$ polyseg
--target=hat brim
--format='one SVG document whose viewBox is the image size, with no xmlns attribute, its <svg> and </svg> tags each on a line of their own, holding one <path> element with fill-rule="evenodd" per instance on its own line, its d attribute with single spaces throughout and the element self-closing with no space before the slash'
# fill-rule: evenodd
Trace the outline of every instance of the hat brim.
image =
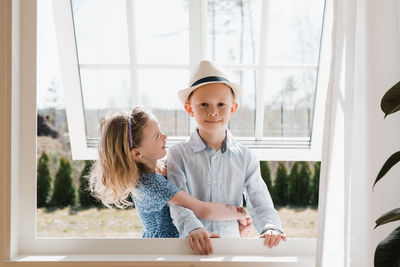
<svg viewBox="0 0 400 267">
<path fill-rule="evenodd" d="M 188 101 L 189 96 L 193 91 L 202 86 L 209 84 L 218 83 L 222 83 L 228 85 L 233 91 L 235 96 L 235 100 L 237 100 L 242 96 L 242 92 L 243 90 L 241 85 L 235 83 L 220 81 L 212 81 L 210 82 L 206 82 L 178 91 L 178 97 L 181 102 L 181 103 L 186 104 Z"/>
</svg>

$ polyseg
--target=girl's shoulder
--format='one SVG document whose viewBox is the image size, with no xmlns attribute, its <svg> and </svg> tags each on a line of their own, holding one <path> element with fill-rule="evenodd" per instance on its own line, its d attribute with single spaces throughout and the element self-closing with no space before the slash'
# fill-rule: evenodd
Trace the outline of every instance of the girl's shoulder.
<svg viewBox="0 0 400 267">
<path fill-rule="evenodd" d="M 174 195 L 180 190 L 167 180 L 165 176 L 158 174 L 147 174 L 145 173 L 140 175 L 139 183 L 135 191 L 135 199 L 141 210 L 152 211 L 158 211 L 162 209 L 167 203 L 171 198 Z"/>
<path fill-rule="evenodd" d="M 140 173 L 139 177 L 139 181 L 143 181 L 160 180 L 166 180 L 168 179 L 164 176 L 160 174 L 156 173 Z"/>
<path fill-rule="evenodd" d="M 136 187 L 144 189 L 154 188 L 157 187 L 157 188 L 162 187 L 168 187 L 170 183 L 165 176 L 162 175 L 157 173 L 141 173 L 139 177 L 138 186 Z"/>
</svg>

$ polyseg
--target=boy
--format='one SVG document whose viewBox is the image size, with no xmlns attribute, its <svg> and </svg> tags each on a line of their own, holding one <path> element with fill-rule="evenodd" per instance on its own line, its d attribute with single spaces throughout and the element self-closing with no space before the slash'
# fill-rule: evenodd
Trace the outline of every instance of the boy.
<svg viewBox="0 0 400 267">
<path fill-rule="evenodd" d="M 228 77 L 210 61 L 201 61 L 194 70 L 190 83 L 190 87 L 178 92 L 178 96 L 188 114 L 196 120 L 197 128 L 192 134 L 189 141 L 175 145 L 169 151 L 167 165 L 168 180 L 172 181 L 177 187 L 188 192 L 199 200 L 224 203 L 238 206 L 242 205 L 242 194 L 245 193 L 247 206 L 256 228 L 265 240 L 264 244 L 270 247 L 278 245 L 281 239 L 286 240 L 286 235 L 282 232 L 279 217 L 274 207 L 268 190 L 260 175 L 259 162 L 247 147 L 241 145 L 236 142 L 227 127 L 230 118 L 238 108 L 237 100 L 242 94 L 241 86 L 230 82 Z M 170 205 L 172 219 L 179 232 L 181 237 L 188 237 L 191 248 L 196 249 L 202 254 L 212 253 L 212 246 L 210 237 L 238 237 L 245 227 L 241 226 L 241 232 L 237 221 L 207 221 L 196 218 L 192 211 L 179 206 Z"/>
</svg>

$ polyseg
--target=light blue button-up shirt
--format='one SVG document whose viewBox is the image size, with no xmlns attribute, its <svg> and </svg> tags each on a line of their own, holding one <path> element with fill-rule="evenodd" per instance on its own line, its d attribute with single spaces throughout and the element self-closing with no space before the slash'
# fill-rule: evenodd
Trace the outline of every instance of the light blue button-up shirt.
<svg viewBox="0 0 400 267">
<path fill-rule="evenodd" d="M 271 228 L 281 231 L 281 225 L 279 217 L 275 209 L 267 187 L 261 177 L 259 163 L 252 151 L 235 141 L 229 130 L 226 130 L 226 137 L 221 149 L 217 151 L 206 145 L 199 135 L 197 128 L 192 134 L 189 140 L 171 147 L 168 154 L 167 169 L 168 180 L 175 184 L 179 188 L 187 192 L 199 200 L 223 203 L 238 206 L 243 206 L 243 192 L 246 198 L 247 208 L 252 218 L 255 228 L 261 233 Z M 240 237 L 238 221 L 211 221 L 198 219 L 191 210 L 177 205 L 170 205 L 171 216 L 175 225 L 179 231 L 180 237 L 187 237 L 190 232 L 197 228 L 202 227 L 223 237 Z"/>
</svg>

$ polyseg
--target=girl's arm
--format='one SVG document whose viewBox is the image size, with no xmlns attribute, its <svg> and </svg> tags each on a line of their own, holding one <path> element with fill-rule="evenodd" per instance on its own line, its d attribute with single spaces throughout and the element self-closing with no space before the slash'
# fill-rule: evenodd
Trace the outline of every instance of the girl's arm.
<svg viewBox="0 0 400 267">
<path fill-rule="evenodd" d="M 221 203 L 200 201 L 184 191 L 180 190 L 167 202 L 171 204 L 179 205 L 192 210 L 197 217 L 202 219 L 209 220 L 240 220 L 241 223 L 246 221 L 246 211 L 241 207 L 226 205 Z"/>
</svg>

